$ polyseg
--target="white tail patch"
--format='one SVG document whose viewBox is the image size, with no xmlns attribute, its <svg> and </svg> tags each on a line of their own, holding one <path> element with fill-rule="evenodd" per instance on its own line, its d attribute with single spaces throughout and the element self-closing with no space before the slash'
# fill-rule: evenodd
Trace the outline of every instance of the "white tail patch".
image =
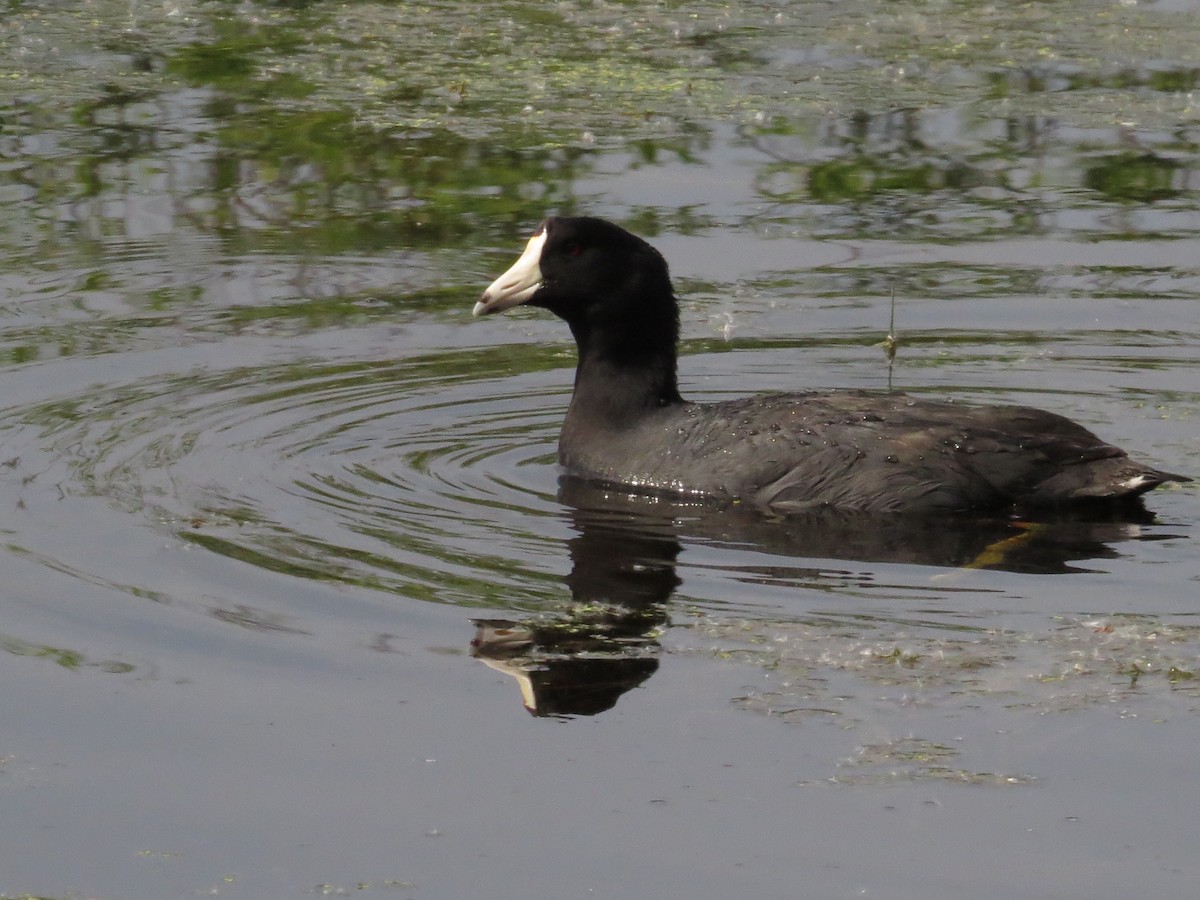
<svg viewBox="0 0 1200 900">
<path fill-rule="evenodd" d="M 1121 487 L 1129 491 L 1135 491 L 1143 488 L 1150 484 L 1152 484 L 1156 481 L 1151 476 L 1144 474 L 1138 474 L 1128 479 L 1121 483 Z"/>
</svg>

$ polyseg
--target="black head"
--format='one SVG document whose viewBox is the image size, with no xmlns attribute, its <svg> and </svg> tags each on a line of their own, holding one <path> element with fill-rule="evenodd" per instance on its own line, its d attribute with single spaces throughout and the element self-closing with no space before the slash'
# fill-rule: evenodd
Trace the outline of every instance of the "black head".
<svg viewBox="0 0 1200 900">
<path fill-rule="evenodd" d="M 666 263 L 661 254 L 642 239 L 609 222 L 592 217 L 564 218 L 548 217 L 528 243 L 520 259 L 486 290 L 474 309 L 476 315 L 492 313 L 523 304 L 545 308 L 567 321 L 581 346 L 599 341 L 609 353 L 620 355 L 651 342 L 673 353 L 678 331 L 678 313 Z"/>
</svg>

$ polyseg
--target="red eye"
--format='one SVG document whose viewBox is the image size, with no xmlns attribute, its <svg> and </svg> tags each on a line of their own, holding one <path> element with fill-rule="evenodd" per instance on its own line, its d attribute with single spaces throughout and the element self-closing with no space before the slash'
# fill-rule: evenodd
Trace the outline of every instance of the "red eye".
<svg viewBox="0 0 1200 900">
<path fill-rule="evenodd" d="M 578 256 L 583 252 L 583 248 L 581 244 L 577 242 L 569 242 L 564 249 L 566 254 L 573 257 Z"/>
</svg>

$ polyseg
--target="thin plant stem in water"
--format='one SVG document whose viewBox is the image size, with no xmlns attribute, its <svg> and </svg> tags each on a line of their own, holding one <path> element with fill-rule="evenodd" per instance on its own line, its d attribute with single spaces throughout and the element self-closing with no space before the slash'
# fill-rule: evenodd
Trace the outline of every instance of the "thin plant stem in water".
<svg viewBox="0 0 1200 900">
<path fill-rule="evenodd" d="M 883 348 L 886 357 L 888 361 L 888 391 L 893 390 L 893 376 L 894 362 L 898 346 L 895 325 L 895 312 L 896 306 L 895 289 L 893 285 L 891 295 L 889 325 L 887 335 L 884 340 L 875 345 Z"/>
</svg>

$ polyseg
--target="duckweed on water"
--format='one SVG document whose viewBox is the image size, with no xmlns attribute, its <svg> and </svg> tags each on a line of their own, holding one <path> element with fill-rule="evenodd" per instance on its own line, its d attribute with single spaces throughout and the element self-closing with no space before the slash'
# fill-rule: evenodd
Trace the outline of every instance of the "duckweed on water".
<svg viewBox="0 0 1200 900">
<path fill-rule="evenodd" d="M 979 629 L 966 637 L 917 632 L 882 619 L 873 630 L 831 628 L 828 622 L 768 622 L 700 617 L 687 629 L 697 641 L 682 652 L 702 652 L 757 665 L 770 674 L 770 686 L 734 699 L 740 708 L 797 722 L 819 718 L 852 728 L 877 717 L 878 703 L 897 708 L 915 704 L 949 710 L 991 702 L 1008 709 L 1064 713 L 1100 703 L 1151 701 L 1161 703 L 1166 695 L 1181 698 L 1190 708 L 1200 693 L 1195 673 L 1200 662 L 1200 626 L 1168 624 L 1143 616 L 1115 616 L 1091 619 L 1060 619 L 1058 628 L 1044 633 Z"/>
<path fill-rule="evenodd" d="M 1035 776 L 973 771 L 953 765 L 961 753 L 955 748 L 924 739 L 909 737 L 881 743 L 866 744 L 860 747 L 855 755 L 842 761 L 840 765 L 842 771 L 826 780 L 828 784 L 849 785 L 877 784 L 886 785 L 934 781 L 987 786 L 1017 786 L 1034 784 Z"/>
<path fill-rule="evenodd" d="M 1055 116 L 1078 124 L 1163 123 L 1200 118 L 1189 73 L 1200 63 L 1199 24 L 1188 13 L 1082 0 L 1038 6 L 1001 4 L 806 4 L 802 14 L 776 3 L 637 4 L 565 2 L 550 8 L 530 2 L 452 3 L 231 4 L 189 0 L 166 4 L 97 0 L 88 4 L 20 5 L 7 13 L 0 51 L 13 64 L 0 83 L 0 107 L 6 96 L 28 102 L 51 95 L 74 106 L 107 94 L 154 93 L 181 83 L 212 85 L 249 97 L 270 95 L 279 109 L 352 109 L 359 125 L 408 131 L 447 129 L 463 136 L 588 147 L 644 136 L 664 137 L 703 120 L 731 119 L 769 128 L 772 117 L 977 103 L 1002 105 L 1017 115 L 1032 96 L 1040 110 L 1046 92 L 1056 92 Z"/>
<path fill-rule="evenodd" d="M 719 619 L 701 616 L 688 629 L 676 629 L 674 653 L 702 653 L 761 668 L 763 679 L 732 701 L 739 709 L 800 727 L 822 723 L 874 738 L 837 763 L 837 771 L 824 780 L 830 785 L 888 785 L 939 782 L 985 786 L 1033 785 L 1039 776 L 1026 772 L 1000 772 L 970 768 L 960 756 L 984 748 L 977 734 L 959 745 L 962 722 L 978 718 L 980 709 L 990 709 L 994 721 L 1050 714 L 1068 715 L 1105 705 L 1121 718 L 1141 716 L 1158 723 L 1174 715 L 1192 715 L 1200 692 L 1194 672 L 1200 663 L 1200 626 L 1167 624 L 1147 616 L 1059 619 L 1058 627 L 1043 634 L 978 628 L 970 637 L 948 637 L 880 620 L 873 629 L 834 629 L 826 619 L 815 623 Z"/>
<path fill-rule="evenodd" d="M 1195 155 L 1200 21 L 1181 12 L 1069 0 L 1044 7 L 907 3 L 807 4 L 802 16 L 776 3 L 562 3 L 288 4 L 95 0 L 86 4 L 17 4 L 6 13 L 0 46 L 0 160 L 43 205 L 64 201 L 99 235 L 124 229 L 112 200 L 128 184 L 139 197 L 186 147 L 207 157 L 204 180 L 179 190 L 173 206 L 232 253 L 286 252 L 307 255 L 480 245 L 480 235 L 525 227 L 548 209 L 570 212 L 590 203 L 577 185 L 620 150 L 630 171 L 667 162 L 706 164 L 730 128 L 757 159 L 754 216 L 817 236 L 974 238 L 1037 231 L 1042 217 L 1065 205 L 1170 201 L 1188 193 Z M 718 223 L 711 210 L 695 205 L 630 211 L 629 227 L 648 235 L 667 228 L 689 233 Z M 55 217 L 29 217 L 39 204 L 20 204 L 3 237 L 19 247 L 54 234 Z M 1090 128 L 1134 130 L 1138 152 L 1097 153 Z M 1087 158 L 1082 178 L 1061 171 L 1046 147 L 1062 143 Z M 1191 236 L 1195 222 L 1164 207 L 1146 229 Z M 316 271 L 302 285 L 305 299 L 330 287 Z M 1086 232 L 1091 219 L 1069 219 Z"/>
<path fill-rule="evenodd" d="M 110 660 L 90 660 L 81 652 L 67 648 L 36 644 L 8 635 L 0 635 L 0 651 L 16 656 L 48 660 L 68 670 L 77 671 L 86 667 L 95 669 L 110 674 L 127 674 L 136 670 L 132 664 Z"/>
</svg>

